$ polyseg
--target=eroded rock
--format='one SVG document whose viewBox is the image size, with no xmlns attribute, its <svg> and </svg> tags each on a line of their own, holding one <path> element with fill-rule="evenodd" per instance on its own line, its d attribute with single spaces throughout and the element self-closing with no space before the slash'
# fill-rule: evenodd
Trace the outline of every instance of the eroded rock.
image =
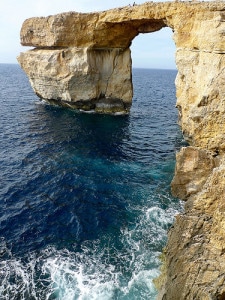
<svg viewBox="0 0 225 300">
<path fill-rule="evenodd" d="M 206 173 L 205 181 L 197 192 L 189 196 L 185 205 L 185 213 L 177 216 L 174 224 L 169 233 L 168 243 L 166 249 L 166 261 L 167 267 L 165 272 L 161 276 L 162 287 L 158 299 L 170 300 L 171 299 L 175 300 L 184 299 L 190 300 L 197 299 L 224 299 L 225 291 L 225 275 L 224 271 L 225 265 L 225 207 L 224 203 L 225 195 L 225 157 L 219 157 L 215 167 L 211 170 L 210 174 Z"/>
<path fill-rule="evenodd" d="M 65 48 L 59 49 L 35 49 L 21 54 L 18 59 L 22 67 L 28 76 L 35 93 L 43 99 L 65 106 L 86 110 L 94 110 L 102 112 L 118 112 L 127 113 L 130 107 L 132 98 L 131 63 L 130 50 L 112 49 Z"/>
<path fill-rule="evenodd" d="M 215 166 L 215 160 L 212 153 L 208 151 L 194 147 L 184 147 L 177 153 L 176 158 L 176 164 L 175 175 L 171 183 L 171 190 L 174 196 L 181 199 L 185 200 L 191 195 L 195 194 L 200 191 L 201 191 L 204 184 Z"/>
</svg>

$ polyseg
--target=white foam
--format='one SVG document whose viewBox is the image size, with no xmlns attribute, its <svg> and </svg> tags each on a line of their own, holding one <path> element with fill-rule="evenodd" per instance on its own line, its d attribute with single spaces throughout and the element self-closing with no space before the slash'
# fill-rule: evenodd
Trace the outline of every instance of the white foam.
<svg viewBox="0 0 225 300">
<path fill-rule="evenodd" d="M 154 291 L 154 289 L 156 293 L 156 290 L 152 280 L 159 275 L 159 273 L 158 269 L 154 269 L 150 271 L 145 270 L 141 271 L 140 272 L 136 274 L 134 273 L 130 281 L 129 280 L 128 289 L 130 293 L 133 289 L 139 290 L 137 289 L 140 289 L 140 286 L 143 286 L 148 288 L 148 290 Z"/>
<path fill-rule="evenodd" d="M 169 224 L 173 220 L 174 214 L 175 216 L 178 212 L 179 211 L 170 208 L 166 210 L 164 210 L 156 206 L 154 206 L 152 207 L 147 209 L 146 212 L 146 216 L 147 220 L 151 220 L 154 225 L 158 227 L 161 227 Z"/>
<path fill-rule="evenodd" d="M 51 258 L 47 259 L 43 267 L 43 272 L 49 273 L 51 277 L 51 283 L 53 289 L 58 293 L 57 299 L 65 299 L 69 300 L 76 299 L 82 300 L 97 299 L 103 300 L 112 299 L 113 295 L 113 281 L 107 281 L 106 278 L 111 276 L 106 272 L 111 272 L 109 267 L 104 274 L 102 269 L 101 262 L 97 265 L 98 257 L 89 258 L 89 262 L 87 262 L 88 257 L 82 257 L 82 254 L 74 255 L 76 254 L 71 254 L 65 257 L 60 253 L 57 258 Z"/>
<path fill-rule="evenodd" d="M 87 110 L 79 109 L 80 112 L 88 114 L 96 114 L 96 111 L 94 110 Z"/>
<path fill-rule="evenodd" d="M 53 247 L 49 247 L 39 253 L 33 253 L 23 261 L 20 259 L 13 257 L 9 249 L 2 249 L 7 246 L 2 242 L 1 252 L 7 254 L 5 260 L 1 259 L 0 266 L 0 299 L 7 300 L 19 299 L 23 300 L 32 295 L 33 299 L 86 300 L 117 300 L 155 299 L 156 292 L 152 281 L 158 274 L 160 248 L 167 235 L 167 228 L 177 211 L 173 209 L 164 210 L 156 206 L 152 207 L 144 207 L 140 205 L 135 208 L 139 213 L 139 217 L 133 227 L 129 226 L 121 228 L 120 241 L 120 248 L 118 249 L 114 244 L 113 237 L 103 236 L 101 240 L 91 241 L 87 241 L 82 244 L 80 251 L 70 251 L 66 249 L 58 250 Z"/>
</svg>

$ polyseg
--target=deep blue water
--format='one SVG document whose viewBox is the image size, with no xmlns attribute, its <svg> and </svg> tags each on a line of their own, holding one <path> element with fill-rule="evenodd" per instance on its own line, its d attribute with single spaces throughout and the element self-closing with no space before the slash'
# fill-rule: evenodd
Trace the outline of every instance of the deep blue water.
<svg viewBox="0 0 225 300">
<path fill-rule="evenodd" d="M 117 116 L 89 114 L 49 105 L 41 101 L 35 96 L 25 75 L 18 65 L 8 65 L 0 64 L 0 177 L 0 299 L 50 299 L 81 300 L 101 299 L 138 300 L 154 299 L 157 293 L 151 280 L 159 274 L 159 255 L 166 242 L 168 228 L 172 224 L 174 215 L 182 209 L 180 202 L 171 196 L 169 185 L 174 172 L 175 152 L 182 144 L 182 138 L 177 122 L 177 113 L 175 107 L 175 91 L 174 82 L 177 71 L 169 70 L 155 70 L 133 69 L 134 95 L 133 104 L 130 114 L 125 116 Z"/>
</svg>

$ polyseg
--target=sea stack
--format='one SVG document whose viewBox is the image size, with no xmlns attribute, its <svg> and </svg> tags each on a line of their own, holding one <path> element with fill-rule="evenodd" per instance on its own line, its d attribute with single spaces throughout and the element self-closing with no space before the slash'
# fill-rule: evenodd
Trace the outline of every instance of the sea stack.
<svg viewBox="0 0 225 300">
<path fill-rule="evenodd" d="M 225 1 L 195 2 L 162 2 L 158 3 L 148 2 L 142 5 L 128 6 L 107 11 L 85 14 L 74 12 L 63 13 L 53 16 L 27 19 L 21 28 L 21 45 L 35 47 L 34 49 L 20 54 L 18 61 L 26 73 L 36 94 L 45 100 L 73 108 L 96 111 L 102 113 L 128 113 L 132 100 L 132 72 L 130 46 L 134 38 L 140 33 L 150 33 L 169 26 L 173 31 L 176 48 L 176 63 L 178 71 L 176 80 L 177 100 L 177 107 L 179 111 L 179 121 L 184 137 L 190 146 L 181 149 L 177 156 L 175 175 L 172 184 L 172 191 L 175 196 L 186 201 L 184 213 L 175 217 L 175 222 L 169 232 L 168 241 L 165 251 L 165 262 L 162 275 L 158 278 L 159 294 L 158 299 L 169 300 L 208 299 L 225 299 L 225 100 Z"/>
</svg>

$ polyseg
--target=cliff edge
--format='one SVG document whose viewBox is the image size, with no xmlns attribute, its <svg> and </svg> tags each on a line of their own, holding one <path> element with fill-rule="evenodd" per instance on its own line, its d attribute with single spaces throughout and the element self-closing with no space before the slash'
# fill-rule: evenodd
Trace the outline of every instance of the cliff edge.
<svg viewBox="0 0 225 300">
<path fill-rule="evenodd" d="M 156 3 L 150 2 L 132 7 L 128 6 L 107 11 L 85 14 L 70 12 L 47 17 L 27 19 L 21 29 L 21 45 L 35 47 L 34 49 L 20 54 L 18 61 L 28 76 L 35 93 L 48 101 L 75 108 L 106 113 L 128 113 L 133 99 L 130 46 L 134 38 L 140 33 L 150 33 L 169 26 L 173 31 L 176 48 L 176 61 L 178 72 L 176 80 L 177 100 L 177 107 L 179 111 L 179 121 L 184 137 L 190 146 L 181 149 L 177 156 L 175 175 L 171 185 L 173 194 L 186 201 L 184 213 L 177 216 L 174 224 L 169 232 L 168 241 L 165 251 L 165 262 L 163 274 L 158 279 L 160 290 L 158 299 L 168 300 L 209 299 L 225 299 L 225 156 L 225 3 L 221 1 L 208 2 L 166 2 Z"/>
</svg>

